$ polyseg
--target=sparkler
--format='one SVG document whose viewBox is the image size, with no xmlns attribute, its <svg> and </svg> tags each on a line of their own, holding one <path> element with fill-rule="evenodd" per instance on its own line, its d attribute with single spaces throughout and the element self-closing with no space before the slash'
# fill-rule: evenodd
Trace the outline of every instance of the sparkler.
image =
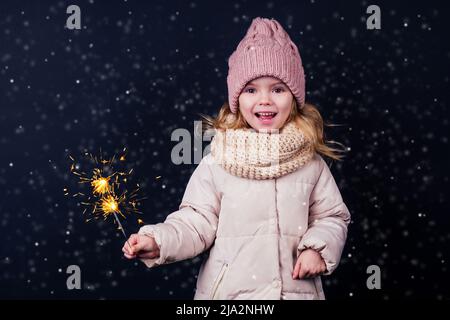
<svg viewBox="0 0 450 320">
<path fill-rule="evenodd" d="M 88 222 L 93 219 L 98 219 L 102 217 L 104 221 L 112 217 L 125 238 L 128 238 L 119 217 L 125 219 L 127 214 L 143 214 L 137 208 L 141 200 L 147 199 L 145 198 L 138 198 L 140 187 L 138 183 L 135 189 L 129 193 L 127 189 L 127 183 L 133 171 L 133 168 L 127 172 L 123 171 L 114 171 L 114 166 L 118 163 L 126 161 L 126 147 L 120 157 L 113 156 L 111 159 L 104 159 L 100 151 L 100 159 L 89 153 L 85 153 L 85 159 L 89 159 L 89 164 L 94 167 L 89 174 L 83 171 L 79 172 L 79 165 L 72 156 L 68 156 L 72 162 L 70 169 L 71 173 L 77 176 L 80 184 L 88 184 L 91 191 L 87 194 L 79 192 L 72 196 L 84 198 L 79 203 L 86 207 L 83 212 L 83 216 L 88 210 L 93 216 L 85 221 Z M 140 218 L 137 221 L 139 225 L 144 223 Z M 65 195 L 70 195 L 66 188 L 64 188 Z"/>
</svg>

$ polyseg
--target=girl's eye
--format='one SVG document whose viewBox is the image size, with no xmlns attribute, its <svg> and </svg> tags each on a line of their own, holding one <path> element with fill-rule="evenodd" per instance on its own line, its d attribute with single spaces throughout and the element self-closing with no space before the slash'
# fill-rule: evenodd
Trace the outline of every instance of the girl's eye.
<svg viewBox="0 0 450 320">
<path fill-rule="evenodd" d="M 276 93 L 280 93 L 284 91 L 284 88 L 280 87 L 274 89 Z"/>
<path fill-rule="evenodd" d="M 273 89 L 276 93 L 280 93 L 285 91 L 283 87 L 278 87 Z M 252 88 L 246 88 L 244 91 L 244 92 L 249 93 L 255 93 L 256 91 L 256 89 Z"/>
</svg>

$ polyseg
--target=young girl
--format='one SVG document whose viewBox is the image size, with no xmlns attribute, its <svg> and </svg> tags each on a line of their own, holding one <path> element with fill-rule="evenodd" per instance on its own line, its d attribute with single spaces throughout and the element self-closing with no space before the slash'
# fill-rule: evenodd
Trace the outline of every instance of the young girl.
<svg viewBox="0 0 450 320">
<path fill-rule="evenodd" d="M 323 137 L 323 122 L 317 108 L 305 103 L 305 80 L 300 56 L 297 48 L 281 25 L 274 19 L 255 18 L 245 36 L 229 59 L 228 89 L 229 101 L 225 103 L 215 119 L 205 118 L 207 124 L 215 129 L 216 133 L 211 142 L 211 153 L 204 157 L 191 176 L 178 210 L 170 214 L 164 223 L 144 226 L 126 242 L 122 250 L 128 259 L 138 258 L 151 267 L 191 258 L 210 248 L 209 255 L 200 268 L 194 299 L 325 299 L 320 275 L 330 275 L 338 265 L 346 239 L 350 215 L 328 166 L 319 153 L 339 161 L 338 150 L 325 145 Z"/>
</svg>

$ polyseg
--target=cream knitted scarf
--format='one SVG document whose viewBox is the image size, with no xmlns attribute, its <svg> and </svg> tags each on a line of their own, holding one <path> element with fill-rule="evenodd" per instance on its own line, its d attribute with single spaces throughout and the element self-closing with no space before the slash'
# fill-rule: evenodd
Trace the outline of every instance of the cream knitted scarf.
<svg viewBox="0 0 450 320">
<path fill-rule="evenodd" d="M 314 149 L 311 142 L 307 139 L 303 132 L 291 121 L 278 131 L 272 131 L 258 132 L 253 129 L 241 129 L 215 130 L 215 134 L 211 142 L 211 153 L 215 162 L 219 164 L 228 172 L 233 175 L 245 178 L 261 180 L 262 179 L 274 179 L 292 172 L 306 164 L 314 156 Z"/>
</svg>

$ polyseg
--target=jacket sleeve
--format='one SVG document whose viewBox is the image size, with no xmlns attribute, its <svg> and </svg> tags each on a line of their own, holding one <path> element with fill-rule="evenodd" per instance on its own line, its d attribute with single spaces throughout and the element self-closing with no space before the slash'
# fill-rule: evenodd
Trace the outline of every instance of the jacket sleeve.
<svg viewBox="0 0 450 320">
<path fill-rule="evenodd" d="M 338 188 L 330 170 L 324 160 L 320 156 L 320 174 L 318 180 L 311 193 L 310 198 L 310 202 L 308 224 L 308 228 L 300 241 L 298 248 L 298 255 L 304 250 L 308 248 L 314 249 L 320 253 L 326 264 L 327 270 L 323 275 L 329 275 L 335 270 L 340 260 L 347 236 L 347 228 L 350 221 L 350 212 L 344 203 Z"/>
<path fill-rule="evenodd" d="M 168 215 L 164 223 L 143 226 L 139 231 L 139 234 L 151 235 L 154 238 L 160 249 L 160 257 L 152 259 L 141 259 L 149 268 L 155 266 L 191 258 L 201 253 L 210 247 L 213 243 L 215 239 L 218 222 L 218 217 L 220 209 L 220 198 L 215 187 L 211 170 L 210 162 L 203 158 L 200 163 L 194 171 L 188 183 L 182 200 L 178 210 Z"/>
</svg>

